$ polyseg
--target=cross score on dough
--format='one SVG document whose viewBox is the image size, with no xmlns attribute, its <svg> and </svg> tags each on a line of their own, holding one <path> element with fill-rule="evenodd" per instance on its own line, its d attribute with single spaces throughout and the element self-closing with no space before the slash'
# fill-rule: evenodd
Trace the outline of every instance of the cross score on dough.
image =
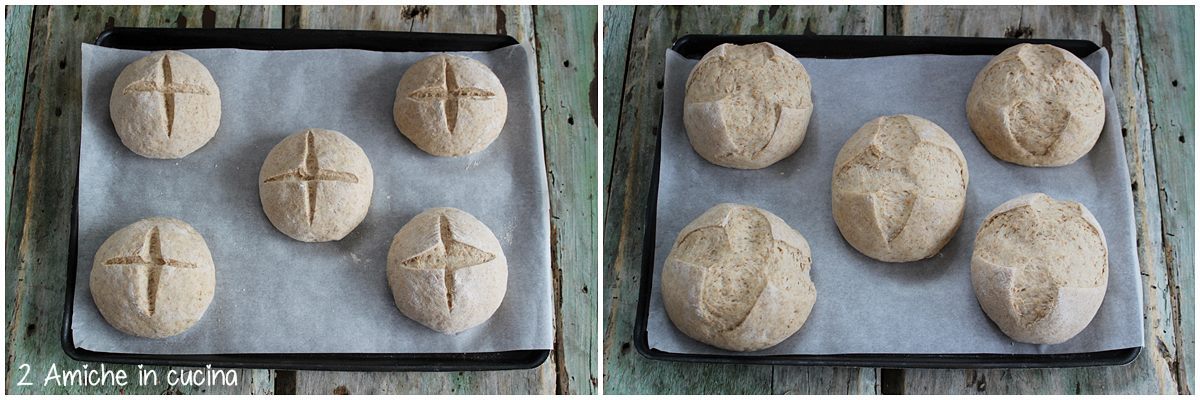
<svg viewBox="0 0 1200 400">
<path fill-rule="evenodd" d="M 160 63 L 163 79 L 161 84 L 153 79 L 142 80 L 131 83 L 123 89 L 123 94 L 129 95 L 135 92 L 154 92 L 161 93 L 164 97 L 164 106 L 166 114 L 166 128 L 167 136 L 170 137 L 173 129 L 175 98 L 175 93 L 210 95 L 209 91 L 201 85 L 174 82 L 170 63 L 169 54 L 164 54 Z"/>
<path fill-rule="evenodd" d="M 158 226 L 152 226 L 145 236 L 144 243 L 136 255 L 115 257 L 102 262 L 103 266 L 123 266 L 144 267 L 149 270 L 145 294 L 147 307 L 140 310 L 148 316 L 154 316 L 158 288 L 163 267 L 191 269 L 199 268 L 196 264 L 185 261 L 166 258 L 162 255 L 160 234 Z"/>
<path fill-rule="evenodd" d="M 492 261 L 495 255 L 453 239 L 448 218 L 443 213 L 438 220 L 440 252 L 436 249 L 420 253 L 401 262 L 402 267 L 413 269 L 442 269 L 444 273 L 444 282 L 446 289 L 447 303 L 448 309 L 453 309 L 453 290 L 454 282 L 453 273 L 460 269 L 482 264 Z"/>
<path fill-rule="evenodd" d="M 694 259 L 686 252 L 682 252 L 678 257 L 709 272 L 705 276 L 705 288 L 711 279 L 727 279 L 749 272 L 755 274 L 754 287 L 745 289 L 753 291 L 753 296 L 747 297 L 756 301 L 759 295 L 767 283 L 766 274 L 762 266 L 762 256 L 771 254 L 771 248 L 776 247 L 782 252 L 781 259 L 803 259 L 801 251 L 789 244 L 775 238 L 771 231 L 769 222 L 766 217 L 753 210 L 735 209 L 728 213 L 720 225 L 707 226 L 691 231 L 679 242 L 681 247 L 694 237 L 699 238 L 710 235 L 721 239 L 715 243 L 726 249 L 705 249 L 704 254 L 717 254 L 718 258 L 709 262 L 704 262 L 703 258 Z M 738 214 L 751 215 L 748 231 L 755 232 L 764 236 L 757 241 L 750 237 L 729 234 L 730 225 Z M 718 321 L 725 322 L 732 317 L 733 321 L 722 329 L 738 328 L 749 315 L 749 310 L 739 315 L 715 315 Z M 702 301 L 701 306 L 705 313 L 714 314 L 708 307 L 708 301 Z M 753 307 L 753 303 L 741 304 L 742 308 Z M 741 257 L 734 256 L 742 253 Z"/>
<path fill-rule="evenodd" d="M 410 93 L 409 98 L 418 102 L 431 102 L 436 101 L 441 102 L 445 111 L 446 125 L 449 133 L 454 134 L 459 108 L 459 102 L 469 99 L 478 100 L 490 100 L 496 95 L 492 92 L 481 88 L 458 86 L 457 79 L 448 59 L 443 59 L 444 80 L 441 86 L 421 88 Z"/>
<path fill-rule="evenodd" d="M 358 177 L 351 173 L 320 168 L 317 156 L 314 135 L 312 130 L 306 131 L 305 143 L 302 154 L 303 165 L 280 174 L 267 178 L 263 183 L 276 182 L 299 182 L 307 191 L 306 199 L 307 205 L 306 211 L 309 225 L 311 225 L 315 217 L 317 188 L 320 181 L 334 181 L 352 183 L 359 183 Z"/>
</svg>

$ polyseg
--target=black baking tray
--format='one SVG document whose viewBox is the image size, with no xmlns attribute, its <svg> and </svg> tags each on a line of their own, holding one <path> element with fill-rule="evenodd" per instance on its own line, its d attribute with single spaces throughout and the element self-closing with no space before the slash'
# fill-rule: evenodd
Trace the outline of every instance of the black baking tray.
<svg viewBox="0 0 1200 400">
<path fill-rule="evenodd" d="M 459 371 L 527 369 L 539 366 L 548 358 L 550 350 L 529 350 L 471 353 L 319 353 L 171 354 L 141 354 L 97 352 L 76 347 L 71 328 L 77 269 L 78 239 L 78 189 L 74 197 L 66 283 L 64 316 L 61 340 L 64 351 L 73 359 L 93 362 L 203 367 L 288 369 L 378 371 Z M 369 31 L 253 29 L 196 29 L 112 28 L 100 33 L 94 44 L 104 47 L 143 50 L 214 48 L 237 48 L 259 50 L 289 50 L 343 48 L 379 51 L 488 51 L 519 43 L 513 37 L 504 35 L 454 34 Z"/>
<path fill-rule="evenodd" d="M 899 368 L 1051 368 L 1123 365 L 1132 362 L 1141 352 L 1141 347 L 1086 353 L 1060 354 L 885 354 L 781 355 L 721 355 L 674 353 L 649 348 L 647 325 L 654 270 L 654 250 L 661 151 L 661 133 L 660 129 L 647 206 L 642 257 L 642 274 L 635 327 L 635 347 L 644 357 L 655 360 L 710 363 Z M 914 54 L 978 55 L 995 55 L 1014 45 L 1022 43 L 1051 44 L 1064 49 L 1082 58 L 1100 49 L 1095 43 L 1083 40 L 986 38 L 894 36 L 756 35 L 687 35 L 677 39 L 670 48 L 689 59 L 699 59 L 710 50 L 723 43 L 746 44 L 768 41 L 797 57 L 814 58 L 857 58 Z"/>
</svg>

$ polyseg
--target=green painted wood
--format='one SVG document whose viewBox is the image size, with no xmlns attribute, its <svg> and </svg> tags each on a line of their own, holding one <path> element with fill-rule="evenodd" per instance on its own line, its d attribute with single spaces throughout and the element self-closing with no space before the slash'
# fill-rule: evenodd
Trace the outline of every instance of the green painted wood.
<svg viewBox="0 0 1200 400">
<path fill-rule="evenodd" d="M 604 265 L 604 382 L 606 394 L 689 394 L 728 393 L 751 394 L 786 393 L 877 393 L 878 371 L 874 369 L 716 365 L 651 361 L 638 354 L 632 345 L 638 293 L 641 279 L 651 279 L 641 275 L 642 246 L 649 195 L 649 186 L 661 117 L 664 52 L 678 36 L 691 33 L 762 33 L 883 34 L 883 7 L 805 6 L 738 7 L 681 7 L 639 6 L 634 11 L 621 107 L 614 110 L 614 104 L 605 103 L 605 115 L 612 113 L 619 115 L 605 206 Z"/>
<path fill-rule="evenodd" d="M 604 71 L 604 104 L 605 110 L 603 114 L 604 124 L 604 154 L 603 188 L 607 194 L 611 177 L 610 171 L 618 138 L 617 134 L 620 114 L 624 98 L 630 94 L 625 92 L 626 64 L 629 48 L 634 10 L 634 6 L 604 6 L 604 55 L 603 59 Z"/>
<path fill-rule="evenodd" d="M 212 21 L 213 26 L 226 27 L 237 26 L 258 27 L 254 21 L 238 21 L 239 7 L 169 7 L 149 6 L 127 7 L 53 7 L 37 6 L 33 14 L 28 64 L 12 182 L 12 202 L 8 214 L 6 244 L 6 306 L 9 311 L 6 322 L 6 392 L 11 393 L 265 393 L 273 387 L 271 373 L 266 370 L 238 370 L 239 384 L 232 386 L 171 386 L 161 382 L 154 386 L 100 387 L 42 387 L 40 383 L 30 386 L 16 386 L 23 373 L 21 364 L 29 364 L 31 378 L 42 378 L 53 364 L 60 369 L 79 369 L 82 364 L 69 359 L 62 351 L 59 338 L 62 313 L 72 201 L 75 186 L 80 126 L 80 43 L 91 42 L 107 26 L 200 26 L 203 21 Z M 137 370 L 134 366 L 106 365 L 109 369 Z M 155 367 L 161 377 L 165 377 L 172 368 Z"/>
<path fill-rule="evenodd" d="M 502 34 L 511 35 L 519 41 L 536 48 L 533 7 L 523 6 L 364 6 L 345 7 L 337 6 L 285 6 L 283 18 L 286 28 L 327 29 L 345 29 Z M 329 371 L 294 371 L 295 393 L 302 394 L 428 394 L 444 393 L 467 394 L 553 394 L 562 377 L 558 375 L 567 367 L 557 365 L 559 360 L 574 360 L 586 356 L 558 354 L 564 350 L 559 346 L 547 362 L 535 369 L 514 371 L 432 372 L 395 372 L 373 373 Z M 558 241 L 572 242 L 585 233 L 576 231 L 580 226 L 563 226 L 561 218 L 555 225 Z M 574 191 L 566 194 L 552 194 L 552 204 L 574 207 Z M 547 147 L 547 160 L 557 160 L 567 155 L 551 152 L 571 149 L 573 144 L 564 142 L 562 147 Z M 567 179 L 575 170 L 559 172 L 556 164 L 548 163 L 549 174 Z M 585 249 L 581 248 L 556 256 L 576 258 L 584 254 Z M 579 298 L 572 292 L 562 304 L 576 304 Z M 577 380 L 589 373 L 570 370 L 567 377 L 574 373 Z M 587 321 L 570 321 L 563 323 L 585 325 Z M 576 314 L 578 310 L 571 310 L 557 317 Z M 577 208 L 565 208 L 572 215 L 577 212 Z M 576 127 L 587 120 L 576 118 Z M 543 109 L 551 102 L 543 97 Z M 551 137 L 547 133 L 546 142 L 551 144 Z M 555 100 L 568 95 L 557 94 Z M 580 275 L 571 275 L 569 279 L 576 279 Z"/>
<path fill-rule="evenodd" d="M 1133 183 L 1140 260 L 1145 301 L 1146 348 L 1134 363 L 1124 366 L 1099 368 L 999 370 L 908 370 L 904 372 L 903 392 L 907 394 L 1030 393 L 1174 393 L 1177 389 L 1171 360 L 1176 358 L 1174 312 L 1168 291 L 1168 271 L 1163 261 L 1161 215 L 1157 196 L 1159 180 L 1155 170 L 1154 140 L 1151 135 L 1137 28 L 1137 20 L 1132 7 L 1058 7 L 1036 6 L 1010 7 L 937 7 L 906 6 L 888 8 L 888 34 L 975 36 L 1040 37 L 1092 40 L 1109 50 L 1112 57 L 1110 75 L 1122 121 L 1128 162 Z"/>
<path fill-rule="evenodd" d="M 256 7 L 239 7 L 234 26 L 244 27 L 283 28 L 283 6 L 258 6 Z M 216 17 L 210 23 L 202 18 L 202 27 L 215 27 L 216 23 Z M 211 10 L 211 5 L 205 8 Z"/>
<path fill-rule="evenodd" d="M 528 45 L 533 38 L 532 13 L 531 7 L 507 6 L 463 6 L 447 7 L 407 5 L 403 6 L 285 6 L 285 22 L 288 27 L 315 29 L 343 29 L 396 31 L 507 34 Z"/>
<path fill-rule="evenodd" d="M 538 64 L 541 88 L 544 143 L 551 203 L 552 239 L 552 254 L 557 285 L 559 317 L 556 321 L 557 392 L 564 394 L 594 394 L 597 390 L 597 262 L 597 148 L 598 144 L 596 106 L 598 17 L 596 6 L 542 6 L 535 9 Z"/>
<path fill-rule="evenodd" d="M 5 86 L 5 114 L 8 116 L 5 121 L 5 155 L 6 159 L 5 210 L 9 209 L 13 179 L 13 173 L 16 160 L 17 141 L 21 118 L 20 118 L 24 94 L 25 78 L 28 59 L 33 6 L 7 6 L 5 23 L 6 35 Z M 5 293 L 6 304 L 13 305 L 17 280 L 6 278 Z M 6 321 L 11 321 L 15 307 L 6 307 Z"/>
<path fill-rule="evenodd" d="M 5 151 L 6 161 L 5 210 L 10 205 L 12 176 L 16 152 L 17 133 L 20 125 L 20 114 L 24 92 L 24 84 L 29 51 L 29 45 L 33 6 L 21 5 L 5 7 L 6 52 L 5 61 L 5 114 L 9 116 L 5 122 Z M 12 287 L 6 287 L 10 292 Z"/>
<path fill-rule="evenodd" d="M 1171 360 L 1178 392 L 1189 394 L 1194 392 L 1194 361 L 1195 335 L 1194 325 L 1195 305 L 1194 281 L 1195 247 L 1194 225 L 1195 219 L 1194 151 L 1195 101 L 1194 6 L 1138 6 L 1136 10 L 1145 75 L 1145 81 L 1160 190 L 1158 195 L 1162 213 L 1163 246 L 1166 266 L 1169 271 L 1167 289 L 1174 313 L 1176 358 Z"/>
</svg>

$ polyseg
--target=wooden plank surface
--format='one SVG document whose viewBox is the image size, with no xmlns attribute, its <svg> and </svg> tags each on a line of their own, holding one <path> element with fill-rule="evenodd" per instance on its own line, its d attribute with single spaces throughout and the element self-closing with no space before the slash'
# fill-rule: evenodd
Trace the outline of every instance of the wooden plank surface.
<svg viewBox="0 0 1200 400">
<path fill-rule="evenodd" d="M 605 6 L 603 10 L 604 14 L 604 39 L 603 76 L 604 88 L 603 93 L 604 115 L 603 164 L 603 187 L 606 194 L 609 188 L 610 170 L 618 137 L 617 133 L 620 113 L 624 99 L 629 94 L 624 91 L 626 67 L 633 17 L 634 6 Z"/>
<path fill-rule="evenodd" d="M 558 334 L 556 347 L 550 360 L 532 370 L 437 373 L 382 373 L 299 371 L 294 372 L 295 392 L 301 394 L 343 393 L 366 394 L 470 393 L 475 394 L 513 393 L 517 394 L 590 393 L 595 390 L 595 291 L 595 215 L 594 182 L 596 178 L 595 146 L 596 142 L 595 100 L 589 98 L 596 61 L 594 35 L 596 30 L 587 25 L 595 26 L 595 12 L 587 7 L 566 9 L 519 6 L 470 6 L 464 7 L 390 6 L 347 7 L 290 6 L 285 8 L 284 19 L 288 27 L 318 29 L 362 29 L 408 31 L 507 34 L 536 50 L 541 82 L 546 158 L 551 192 L 554 275 L 556 279 L 555 297 L 561 308 L 557 318 Z"/>
<path fill-rule="evenodd" d="M 634 10 L 620 108 L 605 102 L 605 114 L 619 114 L 611 168 L 612 177 L 607 186 L 604 239 L 604 366 L 606 394 L 644 393 L 684 394 L 711 393 L 767 394 L 772 393 L 877 393 L 878 370 L 874 369 L 714 365 L 650 361 L 633 350 L 634 323 L 640 279 L 650 279 L 641 274 L 642 246 L 650 179 L 661 115 L 664 52 L 678 36 L 693 33 L 761 33 L 882 34 L 884 27 L 882 6 L 854 7 L 835 6 L 691 7 L 639 6 Z M 613 72 L 606 70 L 607 79 Z"/>
<path fill-rule="evenodd" d="M 1161 214 L 1155 193 L 1158 182 L 1151 144 L 1153 140 L 1147 119 L 1145 91 L 1142 77 L 1136 17 L 1131 7 L 1057 7 L 1035 6 L 1011 7 L 933 7 L 905 6 L 888 9 L 888 34 L 917 35 L 1047 37 L 1091 40 L 1105 47 L 1112 56 L 1111 78 L 1121 115 L 1131 176 L 1133 181 L 1145 307 L 1146 348 L 1133 364 L 1117 367 L 1064 369 L 958 370 L 905 370 L 903 391 L 908 394 L 985 393 L 1174 393 L 1177 389 L 1171 363 L 1175 358 L 1173 310 L 1167 290 L 1169 273 L 1163 262 L 1161 228 L 1157 225 Z"/>
<path fill-rule="evenodd" d="M 5 26 L 6 32 L 5 81 L 5 138 L 6 142 L 5 151 L 6 159 L 5 210 L 7 210 L 10 202 L 16 153 L 16 147 L 21 118 L 20 118 L 23 101 L 27 63 L 29 54 L 30 34 L 33 6 L 6 6 L 6 19 Z M 16 279 L 6 279 L 5 294 L 6 306 L 6 321 L 12 321 L 13 311 L 17 308 L 11 306 L 14 302 Z"/>
<path fill-rule="evenodd" d="M 1195 101 L 1194 6 L 1138 6 L 1136 10 L 1145 75 L 1145 80 L 1151 127 L 1153 131 L 1155 161 L 1159 180 L 1159 197 L 1162 219 L 1164 261 L 1170 273 L 1166 290 L 1172 303 L 1176 359 L 1170 361 L 1173 365 L 1178 393 L 1194 393 L 1194 353 L 1187 350 L 1195 347 L 1194 334 L 1195 297 L 1194 288 L 1195 243 L 1194 228 L 1195 218 L 1194 153 Z"/>
<path fill-rule="evenodd" d="M 595 394 L 598 385 L 597 360 L 596 282 L 598 274 L 596 266 L 597 208 L 597 108 L 597 9 L 593 6 L 543 7 L 535 8 L 538 65 L 541 87 L 543 127 L 551 202 L 553 259 L 558 293 L 559 313 L 556 322 L 556 339 L 555 354 L 558 371 L 558 393 Z"/>
<path fill-rule="evenodd" d="M 12 173 L 15 160 L 17 135 L 20 124 L 20 114 L 23 100 L 25 76 L 29 52 L 30 34 L 33 6 L 23 5 L 5 6 L 5 45 L 6 49 L 5 58 L 5 115 L 10 116 L 5 119 L 5 152 L 6 160 L 5 209 L 8 208 L 11 198 Z"/>
<path fill-rule="evenodd" d="M 123 7 L 56 7 L 36 6 L 33 15 L 28 64 L 12 182 L 12 201 L 8 212 L 6 246 L 6 302 L 10 315 L 6 322 L 6 393 L 270 393 L 273 389 L 272 372 L 264 370 L 238 370 L 239 384 L 234 386 L 171 386 L 167 385 L 114 387 L 41 386 L 41 380 L 53 365 L 60 369 L 80 369 L 82 364 L 68 358 L 61 349 L 59 337 L 62 315 L 72 201 L 75 185 L 80 127 L 80 43 L 91 43 L 101 31 L 110 26 L 225 26 L 261 27 L 268 21 L 237 17 L 243 12 L 241 7 L 175 7 L 153 6 Z M 29 364 L 31 386 L 17 386 L 22 364 Z M 108 365 L 131 372 L 137 367 Z M 154 368 L 163 377 L 170 368 Z"/>
</svg>

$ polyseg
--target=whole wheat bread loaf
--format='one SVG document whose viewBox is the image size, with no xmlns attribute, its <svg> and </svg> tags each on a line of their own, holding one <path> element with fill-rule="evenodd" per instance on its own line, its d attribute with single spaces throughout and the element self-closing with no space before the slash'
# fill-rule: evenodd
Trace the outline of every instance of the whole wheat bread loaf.
<svg viewBox="0 0 1200 400">
<path fill-rule="evenodd" d="M 769 43 L 765 42 L 742 46 L 722 43 L 705 55 L 691 72 L 687 81 L 684 105 L 684 125 L 692 146 L 703 158 L 717 165 L 742 169 L 758 169 L 766 167 L 794 153 L 803 142 L 813 108 L 810 79 L 803 65 L 787 52 Z"/>
<path fill-rule="evenodd" d="M 661 291 L 668 316 L 677 328 L 691 338 L 723 349 L 735 351 L 754 351 L 774 346 L 797 332 L 808 318 L 816 299 L 816 289 L 809 274 L 812 263 L 811 251 L 805 238 L 773 213 L 751 206 L 726 203 L 714 206 L 689 224 L 679 233 L 662 270 Z"/>
<path fill-rule="evenodd" d="M 971 266 L 971 279 L 978 300 L 983 310 L 1006 335 L 1019 342 L 1042 344 L 1055 344 L 1065 342 L 1079 333 L 1089 324 L 1101 305 L 1106 292 L 1108 276 L 1108 251 L 1103 231 L 1093 215 L 1081 203 L 1054 199 L 1042 193 L 1032 193 L 1008 201 L 993 210 L 984 220 L 976 237 Z"/>
<path fill-rule="evenodd" d="M 832 183 L 832 204 L 834 220 L 844 238 L 856 249 L 869 257 L 888 262 L 907 262 L 932 257 L 953 237 L 962 220 L 969 178 L 965 157 L 951 136 L 931 121 L 912 115 L 893 115 L 876 118 L 864 125 L 844 144 L 835 161 Z"/>
<path fill-rule="evenodd" d="M 1060 166 L 1073 163 L 1091 150 L 1103 129 L 1105 117 L 1104 98 L 1101 83 L 1093 71 L 1075 55 L 1052 45 L 1019 44 L 1010 48 L 995 57 L 979 72 L 967 99 L 967 115 L 971 128 L 988 151 L 999 159 L 1025 166 Z"/>
</svg>

